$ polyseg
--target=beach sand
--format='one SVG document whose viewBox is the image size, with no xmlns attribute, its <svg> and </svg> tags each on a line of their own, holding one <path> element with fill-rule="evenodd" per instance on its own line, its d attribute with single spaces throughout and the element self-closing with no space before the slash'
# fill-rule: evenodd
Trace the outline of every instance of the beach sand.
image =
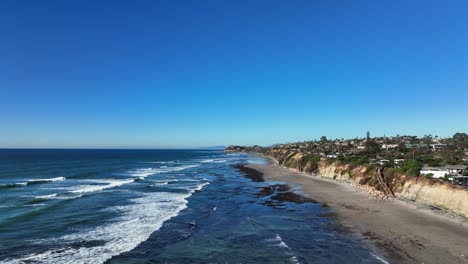
<svg viewBox="0 0 468 264">
<path fill-rule="evenodd" d="M 332 216 L 347 230 L 355 232 L 374 249 L 376 253 L 390 263 L 468 263 L 468 222 L 453 219 L 430 208 L 395 199 L 380 201 L 370 198 L 364 194 L 355 190 L 349 183 L 343 183 L 306 174 L 298 173 L 278 165 L 272 160 L 271 164 L 265 165 L 250 164 L 245 166 L 263 173 L 266 180 L 281 181 L 300 186 L 306 196 L 329 206 L 334 210 Z"/>
</svg>

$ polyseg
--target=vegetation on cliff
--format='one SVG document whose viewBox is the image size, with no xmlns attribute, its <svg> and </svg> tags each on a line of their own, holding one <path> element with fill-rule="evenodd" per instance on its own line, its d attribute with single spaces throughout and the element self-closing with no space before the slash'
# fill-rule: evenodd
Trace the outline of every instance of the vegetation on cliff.
<svg viewBox="0 0 468 264">
<path fill-rule="evenodd" d="M 443 179 L 430 179 L 431 175 L 423 177 L 419 176 L 422 165 L 426 160 L 448 164 L 451 160 L 459 164 L 466 163 L 466 153 L 459 154 L 467 149 L 468 137 L 463 133 L 458 133 L 451 139 L 443 142 L 457 142 L 452 146 L 445 145 L 439 151 L 434 145 L 432 150 L 424 149 L 424 145 L 413 145 L 419 143 L 412 141 L 411 149 L 403 150 L 403 143 L 397 145 L 396 149 L 384 149 L 379 140 L 368 138 L 361 147 L 348 152 L 334 153 L 329 151 L 325 153 L 318 151 L 326 149 L 331 146 L 346 145 L 337 141 L 332 143 L 324 137 L 320 141 L 312 143 L 323 149 L 305 149 L 299 144 L 277 145 L 266 148 L 257 146 L 251 147 L 232 147 L 225 150 L 227 151 L 256 152 L 274 158 L 281 165 L 300 172 L 319 175 L 325 177 L 354 183 L 358 185 L 366 185 L 382 192 L 382 187 L 375 176 L 377 166 L 385 166 L 383 173 L 383 179 L 390 189 L 399 197 L 447 209 L 464 216 L 468 218 L 468 191 L 464 188 L 447 182 L 448 178 Z M 402 158 L 395 156 L 395 163 L 388 160 L 384 162 L 383 158 L 393 154 L 391 153 L 405 153 L 409 155 Z M 445 154 L 446 158 L 440 159 Z"/>
</svg>

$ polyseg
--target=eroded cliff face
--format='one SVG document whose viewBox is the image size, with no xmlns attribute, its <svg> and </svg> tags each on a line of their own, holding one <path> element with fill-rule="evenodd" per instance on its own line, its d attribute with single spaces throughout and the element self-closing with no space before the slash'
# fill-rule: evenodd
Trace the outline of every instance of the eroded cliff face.
<svg viewBox="0 0 468 264">
<path fill-rule="evenodd" d="M 431 180 L 419 177 L 414 177 L 395 173 L 386 169 L 384 172 L 386 181 L 395 194 L 397 198 L 406 199 L 421 203 L 446 209 L 468 218 L 468 190 L 462 187 L 454 186 L 444 182 L 435 182 Z M 281 150 L 271 149 L 265 154 L 276 159 L 280 165 L 290 168 L 296 171 L 347 182 L 363 185 L 367 185 L 379 191 L 380 187 L 374 175 L 374 168 L 371 166 L 354 166 L 351 164 L 342 164 L 336 161 L 325 160 L 316 155 L 300 153 L 295 151 Z"/>
<path fill-rule="evenodd" d="M 320 161 L 320 157 L 317 155 L 310 155 L 298 152 L 293 151 L 283 150 L 284 149 L 278 150 L 273 149 L 266 152 L 267 155 L 276 159 L 280 165 L 290 168 L 296 171 L 309 173 L 313 173 L 317 170 L 318 166 L 318 162 Z"/>
<path fill-rule="evenodd" d="M 462 187 L 454 186 L 444 183 L 429 183 L 412 179 L 408 179 L 396 194 L 399 198 L 403 198 L 426 204 L 435 206 L 447 209 L 468 218 L 468 191 Z"/>
</svg>

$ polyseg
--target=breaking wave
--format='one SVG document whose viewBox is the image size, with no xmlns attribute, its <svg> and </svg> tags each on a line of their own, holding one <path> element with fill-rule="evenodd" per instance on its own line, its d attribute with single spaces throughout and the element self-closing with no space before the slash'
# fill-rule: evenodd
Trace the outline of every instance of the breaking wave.
<svg viewBox="0 0 468 264">
<path fill-rule="evenodd" d="M 228 161 L 225 159 L 205 159 L 207 160 L 202 160 L 199 162 L 204 163 L 224 163 Z"/>
<path fill-rule="evenodd" d="M 120 186 L 130 183 L 134 182 L 134 179 L 128 179 L 124 180 L 96 180 L 92 181 L 95 183 L 99 183 L 100 185 L 87 185 L 82 186 L 78 186 L 79 188 L 75 190 L 69 191 L 69 193 L 84 193 L 95 192 L 103 190 Z M 100 184 L 104 184 L 106 185 L 102 185 Z"/>
<path fill-rule="evenodd" d="M 198 166 L 200 165 L 187 165 L 172 167 L 163 166 L 159 168 L 143 168 L 130 171 L 127 172 L 127 174 L 133 177 L 137 177 L 141 179 L 143 179 L 151 175 L 170 172 L 186 170 L 185 169 L 193 168 Z"/>
<path fill-rule="evenodd" d="M 142 197 L 131 200 L 132 204 L 120 206 L 115 206 L 107 209 L 119 215 L 114 221 L 106 225 L 68 235 L 47 242 L 58 243 L 62 246 L 42 253 L 26 255 L 19 259 L 9 260 L 6 263 L 27 263 L 31 262 L 40 263 L 73 263 L 77 264 L 92 263 L 103 263 L 111 258 L 124 252 L 130 251 L 149 238 L 153 232 L 160 229 L 164 222 L 178 215 L 178 213 L 187 207 L 187 198 L 197 191 L 202 189 L 209 182 L 204 182 L 190 189 L 188 193 L 181 193 L 161 192 L 149 193 Z M 94 247 L 85 246 L 85 242 L 92 242 L 95 241 L 101 241 Z M 40 241 L 43 243 L 48 241 Z M 83 246 L 75 246 L 80 244 Z"/>
<path fill-rule="evenodd" d="M 11 188 L 24 187 L 24 186 L 40 184 L 56 182 L 61 181 L 63 181 L 67 179 L 64 177 L 55 177 L 57 178 L 41 179 L 32 179 L 28 180 L 25 182 L 10 183 L 2 184 L 0 185 L 0 189 L 6 189 Z"/>
</svg>

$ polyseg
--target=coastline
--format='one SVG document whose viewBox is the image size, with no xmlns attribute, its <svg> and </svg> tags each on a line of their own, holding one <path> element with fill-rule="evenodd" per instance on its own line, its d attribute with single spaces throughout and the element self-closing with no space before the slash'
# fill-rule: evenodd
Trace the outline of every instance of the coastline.
<svg viewBox="0 0 468 264">
<path fill-rule="evenodd" d="M 357 191 L 349 184 L 293 171 L 293 170 L 278 165 L 277 161 L 269 157 L 265 157 L 270 161 L 266 165 L 250 164 L 245 166 L 265 174 L 265 180 L 276 181 L 281 181 L 300 186 L 303 192 L 309 197 L 327 205 L 334 209 L 334 215 L 338 222 L 359 235 L 373 249 L 391 263 L 468 263 L 468 224 L 450 218 L 444 215 L 439 214 L 428 208 L 396 199 L 381 201 L 371 199 L 363 193 Z"/>
</svg>

